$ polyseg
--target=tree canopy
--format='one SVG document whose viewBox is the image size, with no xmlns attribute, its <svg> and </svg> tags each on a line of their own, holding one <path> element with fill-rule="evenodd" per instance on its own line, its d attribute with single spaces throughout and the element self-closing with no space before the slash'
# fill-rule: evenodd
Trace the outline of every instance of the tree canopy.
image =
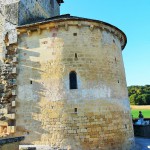
<svg viewBox="0 0 150 150">
<path fill-rule="evenodd" d="M 133 105 L 150 105 L 150 85 L 146 85 L 144 86 L 129 86 L 128 89 L 128 93 L 130 101 L 130 104 Z"/>
</svg>

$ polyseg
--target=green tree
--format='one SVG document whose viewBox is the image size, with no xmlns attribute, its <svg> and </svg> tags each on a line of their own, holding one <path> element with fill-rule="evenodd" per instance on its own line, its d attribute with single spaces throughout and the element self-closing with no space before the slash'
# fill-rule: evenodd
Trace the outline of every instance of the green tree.
<svg viewBox="0 0 150 150">
<path fill-rule="evenodd" d="M 136 105 L 136 99 L 137 95 L 135 94 L 133 94 L 129 97 L 130 101 L 131 106 L 132 105 Z"/>
<path fill-rule="evenodd" d="M 135 105 L 150 105 L 150 85 L 146 85 L 144 86 L 129 86 L 128 89 L 128 93 L 130 101 L 130 104 Z"/>
</svg>

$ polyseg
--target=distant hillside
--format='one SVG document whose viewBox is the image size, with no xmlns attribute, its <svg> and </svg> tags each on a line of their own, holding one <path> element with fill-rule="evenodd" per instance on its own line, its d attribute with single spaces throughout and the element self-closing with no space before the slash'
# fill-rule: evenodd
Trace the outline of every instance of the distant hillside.
<svg viewBox="0 0 150 150">
<path fill-rule="evenodd" d="M 129 86 L 128 88 L 128 92 L 131 106 L 132 105 L 150 105 L 150 85 L 147 85 L 143 86 Z"/>
</svg>

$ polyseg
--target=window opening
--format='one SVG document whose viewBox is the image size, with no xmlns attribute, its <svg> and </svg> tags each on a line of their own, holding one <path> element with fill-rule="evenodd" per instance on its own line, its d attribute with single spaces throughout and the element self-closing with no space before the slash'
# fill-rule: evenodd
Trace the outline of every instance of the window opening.
<svg viewBox="0 0 150 150">
<path fill-rule="evenodd" d="M 75 53 L 75 60 L 79 59 L 78 58 L 77 53 Z"/>
<path fill-rule="evenodd" d="M 73 33 L 74 36 L 77 36 L 77 33 Z"/>
<path fill-rule="evenodd" d="M 75 71 L 71 71 L 73 72 L 70 72 L 69 76 L 70 84 L 70 89 L 77 89 L 77 75 Z"/>
<path fill-rule="evenodd" d="M 31 79 L 30 84 L 32 84 L 32 80 Z"/>
<path fill-rule="evenodd" d="M 74 112 L 77 113 L 77 108 L 74 108 Z"/>
<path fill-rule="evenodd" d="M 9 120 L 8 123 L 9 126 L 16 126 L 16 121 L 14 120 Z"/>
</svg>

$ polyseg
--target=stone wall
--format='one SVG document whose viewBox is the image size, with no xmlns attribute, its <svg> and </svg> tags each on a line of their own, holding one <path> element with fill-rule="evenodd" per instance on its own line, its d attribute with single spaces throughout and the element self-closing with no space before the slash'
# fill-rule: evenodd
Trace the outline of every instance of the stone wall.
<svg viewBox="0 0 150 150">
<path fill-rule="evenodd" d="M 0 60 L 3 61 L 3 59 L 7 50 L 6 51 L 6 46 L 4 42 L 4 40 L 7 33 L 8 35 L 9 43 L 7 43 L 8 45 L 12 43 L 16 43 L 17 41 L 17 34 L 15 29 L 18 24 L 20 25 L 25 24 L 30 24 L 30 23 L 39 21 L 39 20 L 48 18 L 59 15 L 60 13 L 59 5 L 56 0 L 54 0 L 54 6 L 51 6 L 50 0 L 31 0 L 33 1 L 27 0 L 1 0 L 0 3 L 0 46 Z"/>
<path fill-rule="evenodd" d="M 39 1 L 35 0 L 30 1 L 28 0 L 20 0 L 19 7 L 19 25 L 26 24 L 30 24 L 32 22 L 37 22 L 39 20 L 46 18 L 48 18 L 59 15 L 60 13 L 59 9 L 59 5 L 56 0 L 54 0 L 53 6 L 51 6 L 50 0 L 37 0 Z"/>
<path fill-rule="evenodd" d="M 52 8 L 50 1 L 44 0 L 31 0 L 33 1 L 27 0 L 0 0 L 0 76 L 0 129 L 0 137 L 4 136 L 8 136 L 12 135 L 15 131 L 16 127 L 15 126 L 15 118 L 16 120 L 15 111 L 15 90 L 17 85 L 16 80 L 16 74 L 15 70 L 17 62 L 16 43 L 17 45 L 17 35 L 16 26 L 19 24 L 30 23 L 37 20 L 51 17 L 57 15 L 59 15 L 59 7 L 58 3 L 54 0 L 54 5 Z"/>
<path fill-rule="evenodd" d="M 106 149 L 131 149 L 134 144 L 132 121 L 131 120 L 124 68 L 123 64 L 121 47 L 125 44 L 125 40 L 121 32 L 107 25 L 106 25 L 92 21 L 72 20 L 73 21 L 58 21 L 36 26 L 26 27 L 17 30 L 20 32 L 18 44 L 18 50 L 19 58 L 17 84 L 18 82 L 17 93 L 17 106 L 16 110 L 17 118 L 17 131 L 16 135 L 26 135 L 25 141 L 22 144 L 52 145 L 50 147 L 66 148 L 75 150 Z M 77 74 L 77 79 L 78 89 L 70 90 L 69 83 L 69 73 L 74 70 Z"/>
<path fill-rule="evenodd" d="M 36 21 L 39 19 L 48 18 L 59 15 L 60 14 L 59 5 L 57 1 L 55 0 L 53 0 L 53 4 L 50 0 L 14 0 L 1 0 L 0 3 L 0 9 L 3 14 L 6 18 L 6 20 L 8 20 L 12 22 L 14 24 L 25 24 L 33 22 L 31 21 Z"/>
<path fill-rule="evenodd" d="M 13 143 L 9 144 L 7 144 L 3 146 L 0 146 L 0 150 L 19 150 L 19 143 L 17 142 L 15 143 L 11 144 Z"/>
</svg>

